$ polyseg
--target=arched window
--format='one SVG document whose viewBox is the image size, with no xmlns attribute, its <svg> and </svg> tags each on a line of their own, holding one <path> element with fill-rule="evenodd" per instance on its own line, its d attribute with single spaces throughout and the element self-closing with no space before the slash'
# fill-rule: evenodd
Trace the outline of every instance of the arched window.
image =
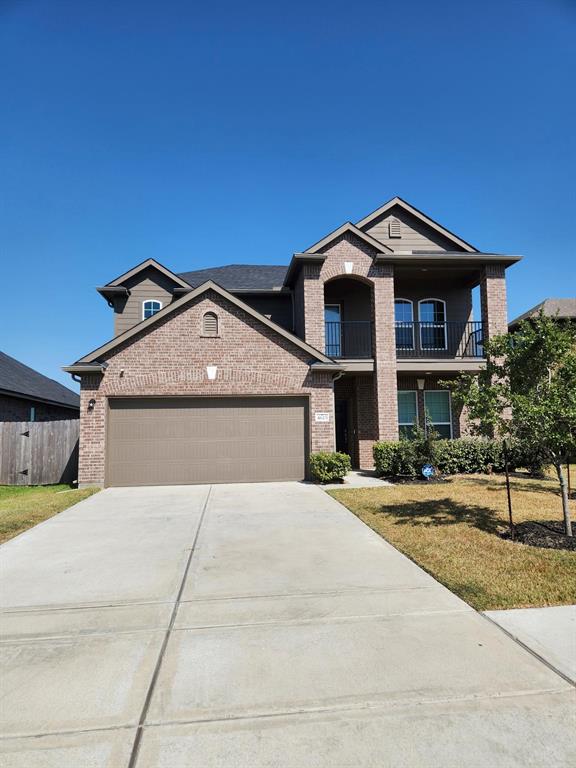
<svg viewBox="0 0 576 768">
<path fill-rule="evenodd" d="M 162 309 L 162 302 L 155 300 L 147 300 L 143 302 L 143 320 L 147 319 L 151 317 Z"/>
<path fill-rule="evenodd" d="M 399 298 L 395 300 L 395 321 L 396 349 L 414 349 L 413 303 L 409 300 Z"/>
<path fill-rule="evenodd" d="M 421 348 L 430 350 L 432 349 L 439 350 L 446 349 L 447 345 L 446 334 L 446 310 L 445 301 L 438 299 L 430 298 L 419 301 L 419 313 L 421 344 Z"/>
<path fill-rule="evenodd" d="M 214 337 L 218 336 L 218 319 L 217 315 L 213 312 L 206 312 L 203 317 L 202 326 L 202 335 L 205 336 Z"/>
</svg>

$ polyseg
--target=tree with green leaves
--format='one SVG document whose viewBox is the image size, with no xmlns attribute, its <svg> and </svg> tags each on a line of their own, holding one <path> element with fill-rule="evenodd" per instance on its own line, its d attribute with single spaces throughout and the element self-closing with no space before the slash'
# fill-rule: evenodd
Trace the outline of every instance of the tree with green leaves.
<svg viewBox="0 0 576 768">
<path fill-rule="evenodd" d="M 479 375 L 464 374 L 450 385 L 457 403 L 467 408 L 473 432 L 487 437 L 498 436 L 519 440 L 528 448 L 541 455 L 545 462 L 555 467 L 560 487 L 566 535 L 572 536 L 572 530 L 567 485 L 563 466 L 576 449 L 576 328 L 541 314 L 521 323 L 516 332 L 495 337 L 485 343 L 487 366 Z"/>
</svg>

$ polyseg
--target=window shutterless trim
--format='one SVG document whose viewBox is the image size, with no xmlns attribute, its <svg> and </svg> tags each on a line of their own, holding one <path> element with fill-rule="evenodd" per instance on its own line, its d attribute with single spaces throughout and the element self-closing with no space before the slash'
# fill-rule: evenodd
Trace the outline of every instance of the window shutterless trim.
<svg viewBox="0 0 576 768">
<path fill-rule="evenodd" d="M 420 345 L 422 350 L 447 350 L 447 322 L 446 301 L 435 297 L 429 297 L 418 301 L 418 314 L 420 333 Z M 426 320 L 422 320 L 421 311 L 421 305 L 430 302 L 437 302 L 443 305 L 443 321 L 438 321 L 434 320 L 430 321 Z M 422 333 L 425 328 L 423 327 L 423 323 L 427 324 L 426 329 L 434 329 L 442 327 L 444 339 L 444 345 L 440 347 L 432 346 L 425 346 L 423 342 Z"/>
<path fill-rule="evenodd" d="M 438 426 L 450 426 L 450 438 L 448 439 L 453 439 L 453 418 L 452 407 L 451 394 L 450 390 L 434 389 L 424 390 L 424 409 L 425 415 L 427 411 L 426 404 L 426 394 L 433 392 L 445 392 L 448 396 L 448 403 L 450 420 L 449 422 L 431 421 L 429 422 L 433 427 Z"/>
<path fill-rule="evenodd" d="M 395 320 L 395 330 L 409 330 L 411 337 L 411 345 L 409 346 L 402 345 L 398 346 L 396 335 L 396 345 L 397 349 L 402 349 L 413 350 L 415 346 L 414 329 L 414 301 L 400 297 L 394 298 Z M 403 320 L 397 320 L 396 315 L 396 304 L 401 305 L 410 305 L 411 317 L 409 321 Z"/>
<path fill-rule="evenodd" d="M 415 420 L 411 422 L 404 422 L 400 421 L 400 413 L 398 419 L 398 427 L 419 427 L 419 419 L 418 396 L 418 390 L 398 390 L 397 395 L 410 393 L 414 395 L 415 415 Z"/>
<path fill-rule="evenodd" d="M 148 319 L 145 314 L 146 310 L 146 305 L 153 304 L 158 305 L 149 317 L 153 316 L 155 314 L 161 310 L 164 304 L 159 300 L 153 300 L 149 299 L 142 302 L 142 320 Z"/>
</svg>

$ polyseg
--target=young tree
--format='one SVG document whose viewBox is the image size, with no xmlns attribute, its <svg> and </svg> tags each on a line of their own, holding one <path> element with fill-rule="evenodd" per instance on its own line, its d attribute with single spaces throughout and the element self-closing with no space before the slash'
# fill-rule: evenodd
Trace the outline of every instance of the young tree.
<svg viewBox="0 0 576 768">
<path fill-rule="evenodd" d="M 576 448 L 576 329 L 546 316 L 541 311 L 538 316 L 522 323 L 515 333 L 498 336 L 486 342 L 487 366 L 478 376 L 462 375 L 452 387 L 456 401 L 467 408 L 473 432 L 487 436 L 496 435 L 518 439 L 529 449 L 540 452 L 546 462 L 554 466 L 560 486 L 566 535 L 572 535 L 567 485 L 563 465 Z"/>
</svg>

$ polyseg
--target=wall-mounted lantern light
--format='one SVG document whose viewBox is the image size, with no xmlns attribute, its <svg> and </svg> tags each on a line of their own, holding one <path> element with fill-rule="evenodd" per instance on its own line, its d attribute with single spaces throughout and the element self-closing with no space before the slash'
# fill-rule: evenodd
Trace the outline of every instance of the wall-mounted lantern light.
<svg viewBox="0 0 576 768">
<path fill-rule="evenodd" d="M 88 410 L 91 411 L 94 409 L 96 402 L 97 401 L 93 398 L 91 398 L 88 402 Z"/>
<path fill-rule="evenodd" d="M 415 381 L 417 381 L 417 386 L 420 391 L 424 390 L 425 383 L 425 379 L 423 378 L 419 378 Z"/>
</svg>

